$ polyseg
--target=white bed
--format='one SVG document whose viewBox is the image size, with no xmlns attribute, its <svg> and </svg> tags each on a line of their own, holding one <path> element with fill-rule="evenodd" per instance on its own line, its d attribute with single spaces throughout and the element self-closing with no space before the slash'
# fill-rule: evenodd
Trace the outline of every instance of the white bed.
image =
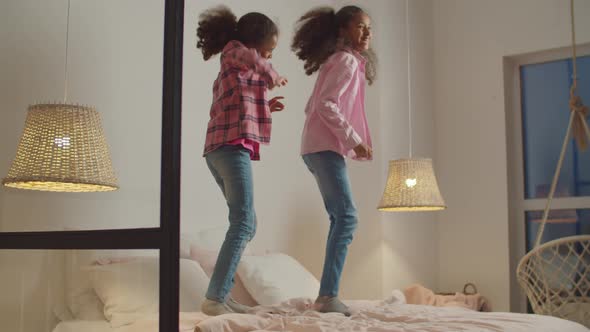
<svg viewBox="0 0 590 332">
<path fill-rule="evenodd" d="M 200 313 L 180 313 L 180 331 L 217 332 L 278 331 L 304 332 L 327 331 L 356 331 L 360 332 L 379 331 L 406 332 L 442 332 L 509 331 L 518 332 L 522 331 L 549 332 L 584 332 L 589 330 L 578 324 L 547 316 L 529 315 L 509 313 L 483 313 L 461 308 L 445 308 L 381 301 L 352 301 L 348 302 L 354 312 L 350 319 L 338 314 L 320 314 L 307 308 L 311 303 L 311 299 L 293 299 L 280 305 L 260 307 L 256 313 L 245 315 L 236 314 L 214 317 L 208 317 Z M 158 332 L 157 313 L 140 318 L 131 324 L 112 329 L 107 321 L 99 322 L 84 321 L 61 322 L 53 332 Z"/>
<path fill-rule="evenodd" d="M 406 304 L 402 291 L 394 291 L 391 297 L 382 301 L 348 301 L 353 313 L 349 319 L 339 314 L 321 314 L 311 308 L 312 300 L 319 288 L 318 280 L 292 257 L 282 254 L 245 255 L 238 269 L 239 284 L 258 305 L 251 314 L 244 315 L 234 314 L 215 317 L 208 317 L 198 311 L 209 281 L 208 276 L 214 263 L 215 251 L 223 238 L 223 229 L 204 232 L 181 243 L 180 300 L 180 331 L 222 332 L 269 331 L 313 332 L 320 331 L 402 331 L 406 332 L 489 331 L 582 332 L 590 331 L 579 324 L 551 317 L 509 313 L 483 313 L 460 308 L 444 308 Z M 158 332 L 158 259 L 151 252 L 133 251 L 68 251 L 65 258 L 64 303 L 57 305 L 54 312 L 63 319 L 52 332 Z M 206 251 L 196 251 L 191 243 L 197 243 L 212 250 L 208 255 Z"/>
</svg>

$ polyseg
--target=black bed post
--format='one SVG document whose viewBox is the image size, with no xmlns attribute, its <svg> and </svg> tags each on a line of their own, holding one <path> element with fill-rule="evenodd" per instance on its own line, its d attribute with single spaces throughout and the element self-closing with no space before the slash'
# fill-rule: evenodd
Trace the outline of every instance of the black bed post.
<svg viewBox="0 0 590 332">
<path fill-rule="evenodd" d="M 181 118 L 182 84 L 183 37 L 184 15 L 184 0 L 166 0 L 165 7 L 164 46 L 162 129 L 161 204 L 161 217 L 160 226 L 162 230 L 162 241 L 160 249 L 160 311 L 159 332 L 177 332 L 179 328 L 179 259 L 180 215 L 180 179 L 181 145 Z"/>
</svg>

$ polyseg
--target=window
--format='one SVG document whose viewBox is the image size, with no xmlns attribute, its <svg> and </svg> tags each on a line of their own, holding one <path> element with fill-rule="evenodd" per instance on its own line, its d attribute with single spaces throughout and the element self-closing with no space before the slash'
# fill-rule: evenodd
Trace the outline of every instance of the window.
<svg viewBox="0 0 590 332">
<path fill-rule="evenodd" d="M 508 175 L 509 184 L 511 276 L 511 307 L 513 311 L 527 312 L 526 299 L 516 281 L 515 275 L 516 267 L 521 257 L 533 248 L 566 131 L 570 114 L 568 105 L 572 74 L 571 48 L 505 58 L 506 107 L 507 111 Z M 590 150 L 580 151 L 573 139 L 568 142 L 566 154 L 547 224 L 541 239 L 542 243 L 562 237 L 583 234 L 590 234 Z M 587 105 L 590 100 L 590 46 L 583 45 L 577 58 L 578 74 L 578 93 Z"/>
</svg>

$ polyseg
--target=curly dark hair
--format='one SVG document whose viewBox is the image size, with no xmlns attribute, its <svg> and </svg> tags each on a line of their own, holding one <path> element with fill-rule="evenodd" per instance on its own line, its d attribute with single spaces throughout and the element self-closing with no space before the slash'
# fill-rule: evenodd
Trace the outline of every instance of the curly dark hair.
<svg viewBox="0 0 590 332">
<path fill-rule="evenodd" d="M 237 40 L 249 47 L 257 47 L 269 39 L 278 34 L 279 30 L 276 24 L 264 14 L 256 12 L 247 13 L 238 20 L 229 8 L 225 6 L 219 6 L 207 10 L 200 14 L 197 31 L 197 48 L 201 49 L 204 60 L 208 60 L 213 56 L 221 52 L 227 43 L 232 40 Z"/>
<path fill-rule="evenodd" d="M 356 14 L 365 13 L 362 9 L 356 6 L 345 6 L 337 12 L 331 7 L 320 7 L 313 9 L 306 13 L 298 20 L 291 48 L 295 53 L 299 59 L 304 61 L 304 68 L 307 75 L 310 75 L 319 70 L 321 66 L 331 55 L 337 51 L 340 29 L 347 27 Z M 367 51 L 361 53 L 367 59 L 366 70 L 366 78 L 370 85 L 374 82 L 376 75 L 377 57 L 371 48 Z"/>
</svg>

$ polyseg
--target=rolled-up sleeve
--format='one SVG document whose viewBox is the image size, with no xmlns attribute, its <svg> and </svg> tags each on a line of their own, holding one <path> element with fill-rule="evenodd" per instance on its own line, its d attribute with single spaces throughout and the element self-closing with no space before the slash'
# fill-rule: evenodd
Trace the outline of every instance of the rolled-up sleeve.
<svg viewBox="0 0 590 332">
<path fill-rule="evenodd" d="M 279 75 L 274 69 L 271 63 L 266 59 L 260 56 L 256 50 L 243 47 L 236 47 L 225 53 L 222 61 L 231 66 L 252 70 L 262 76 L 266 80 L 267 84 L 275 85 Z"/>
</svg>

